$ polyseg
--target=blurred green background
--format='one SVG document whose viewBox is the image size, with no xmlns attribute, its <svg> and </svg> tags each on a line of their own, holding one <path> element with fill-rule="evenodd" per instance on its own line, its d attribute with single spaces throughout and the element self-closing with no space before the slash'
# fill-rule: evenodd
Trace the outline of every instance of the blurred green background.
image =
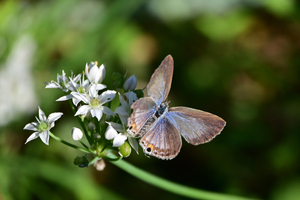
<svg viewBox="0 0 300 200">
<path fill-rule="evenodd" d="M 64 70 L 69 76 L 72 69 L 76 74 L 84 70 L 85 63 L 96 60 L 107 65 L 107 75 L 104 83 L 110 86 L 110 77 L 113 72 L 135 74 L 138 79 L 138 88 L 144 88 L 149 80 L 151 75 L 166 55 L 170 54 L 174 57 L 175 65 L 172 87 L 169 97 L 172 106 L 184 105 L 216 114 L 227 121 L 227 125 L 221 134 L 210 143 L 195 147 L 184 142 L 181 152 L 174 160 L 164 161 L 133 153 L 126 160 L 136 166 L 167 179 L 196 188 L 222 193 L 276 200 L 291 200 L 300 199 L 300 81 L 300 21 L 299 2 L 290 0 L 205 0 L 99 1 L 0 1 L 0 190 L 0 199 L 6 200 L 17 199 L 152 199 L 183 199 L 183 197 L 174 195 L 140 181 L 108 162 L 104 171 L 96 171 L 93 167 L 81 169 L 72 164 L 74 157 L 80 153 L 50 138 L 50 146 L 46 146 L 38 139 L 24 145 L 27 138 L 33 132 L 21 130 L 26 124 L 35 120 L 38 104 L 48 114 L 59 111 L 64 113 L 63 117 L 57 122 L 53 132 L 64 139 L 70 140 L 72 126 L 79 126 L 71 111 L 67 102 L 54 102 L 62 94 L 59 90 L 44 89 L 44 82 L 56 79 L 56 74 Z"/>
</svg>

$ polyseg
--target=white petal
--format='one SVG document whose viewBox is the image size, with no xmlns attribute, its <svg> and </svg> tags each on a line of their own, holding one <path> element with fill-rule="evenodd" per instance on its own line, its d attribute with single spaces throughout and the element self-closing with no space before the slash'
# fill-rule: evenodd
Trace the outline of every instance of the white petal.
<svg viewBox="0 0 300 200">
<path fill-rule="evenodd" d="M 109 125 L 106 130 L 105 134 L 105 138 L 108 140 L 114 139 L 118 134 L 116 130 L 111 126 Z"/>
<path fill-rule="evenodd" d="M 79 140 L 83 137 L 83 133 L 79 128 L 73 127 L 72 132 L 72 137 L 74 141 L 78 141 Z"/>
<path fill-rule="evenodd" d="M 101 90 L 105 89 L 107 86 L 103 84 L 98 84 L 97 83 L 96 88 L 98 91 Z"/>
<path fill-rule="evenodd" d="M 128 100 L 129 104 L 129 108 L 133 103 L 133 102 L 137 100 L 138 99 L 136 93 L 132 92 L 128 92 L 128 96 L 126 97 L 130 100 Z"/>
<path fill-rule="evenodd" d="M 39 134 L 40 139 L 44 142 L 42 143 L 46 143 L 44 144 L 49 145 L 49 134 L 48 130 L 45 131 Z"/>
<path fill-rule="evenodd" d="M 73 98 L 73 95 L 69 94 L 64 96 L 63 96 L 56 100 L 57 101 L 65 101 Z"/>
<path fill-rule="evenodd" d="M 74 116 L 80 115 L 84 115 L 90 110 L 90 106 L 86 105 L 84 105 L 80 107 L 77 111 Z"/>
<path fill-rule="evenodd" d="M 95 65 L 93 65 L 89 70 L 88 79 L 89 77 L 90 82 L 97 83 L 98 83 L 99 78 L 100 74 L 99 68 Z"/>
<path fill-rule="evenodd" d="M 123 86 L 124 90 L 128 91 L 127 90 L 133 91 L 135 88 L 137 84 L 137 80 L 135 75 L 130 76 L 126 81 L 125 81 Z"/>
<path fill-rule="evenodd" d="M 94 84 L 92 84 L 89 90 L 89 93 L 90 97 L 98 97 L 98 91 L 96 89 L 96 85 Z"/>
<path fill-rule="evenodd" d="M 81 76 L 81 74 L 78 74 L 75 78 L 74 77 L 72 81 L 76 83 L 80 80 Z"/>
<path fill-rule="evenodd" d="M 119 98 L 120 102 L 123 107 L 127 107 L 128 105 L 127 101 L 125 100 L 123 96 L 119 93 L 117 94 L 119 94 Z"/>
<path fill-rule="evenodd" d="M 42 121 L 46 121 L 47 119 L 45 113 L 39 108 L 41 107 L 38 107 L 39 111 L 39 119 Z"/>
<path fill-rule="evenodd" d="M 106 70 L 104 65 L 103 64 L 99 67 L 100 75 L 99 82 L 101 83 L 104 79 L 106 75 Z"/>
<path fill-rule="evenodd" d="M 116 94 L 116 91 L 112 90 L 108 90 L 104 92 L 98 97 L 98 99 L 101 103 L 102 104 L 103 104 L 112 100 L 113 100 Z"/>
<path fill-rule="evenodd" d="M 95 115 L 98 120 L 99 122 L 101 118 L 103 114 L 103 113 L 101 109 L 91 109 L 91 112 L 90 110 L 92 117 L 95 117 Z"/>
<path fill-rule="evenodd" d="M 107 107 L 106 106 L 102 106 L 103 113 L 107 114 L 108 115 L 114 115 L 116 114 Z"/>
<path fill-rule="evenodd" d="M 39 132 L 34 132 L 34 133 L 30 135 L 28 139 L 26 140 L 25 144 L 32 140 L 33 140 L 39 137 Z"/>
<path fill-rule="evenodd" d="M 51 83 L 47 82 L 46 83 L 46 87 L 44 88 L 50 88 L 59 89 L 62 87 L 60 85 L 55 82 L 49 82 Z"/>
<path fill-rule="evenodd" d="M 77 98 L 72 98 L 72 101 L 75 106 L 77 106 L 80 101 L 81 100 L 75 99 Z"/>
<path fill-rule="evenodd" d="M 63 114 L 64 113 L 58 112 L 54 112 L 56 113 L 51 113 L 48 118 L 49 123 L 51 123 L 59 119 Z"/>
<path fill-rule="evenodd" d="M 127 136 L 121 133 L 120 133 L 114 138 L 113 143 L 113 147 L 118 147 L 124 144 L 126 139 L 127 139 Z"/>
<path fill-rule="evenodd" d="M 124 132 L 122 131 L 124 130 L 122 125 L 117 123 L 111 122 L 106 122 L 116 130 L 120 132 Z"/>
<path fill-rule="evenodd" d="M 84 102 L 85 103 L 89 103 L 89 98 L 85 95 L 87 94 L 83 94 L 76 92 L 71 92 L 71 95 L 75 98 L 79 100 Z"/>
<path fill-rule="evenodd" d="M 129 114 L 126 109 L 122 106 L 118 106 L 120 107 L 116 108 L 115 113 L 119 114 L 120 115 L 129 115 Z"/>
<path fill-rule="evenodd" d="M 39 124 L 40 123 L 35 122 L 31 122 L 31 123 L 26 124 L 24 128 L 23 129 L 23 130 L 27 130 L 38 131 L 38 128 L 37 128 Z"/>
</svg>

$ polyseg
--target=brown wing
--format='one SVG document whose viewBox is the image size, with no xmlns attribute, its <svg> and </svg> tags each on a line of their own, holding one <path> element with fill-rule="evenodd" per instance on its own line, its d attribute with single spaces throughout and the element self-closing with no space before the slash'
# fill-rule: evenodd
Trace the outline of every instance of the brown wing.
<svg viewBox="0 0 300 200">
<path fill-rule="evenodd" d="M 171 107 L 166 115 L 175 125 L 180 131 L 181 135 L 185 138 L 186 141 L 194 145 L 198 145 L 199 144 L 208 142 L 211 140 L 221 132 L 226 124 L 226 122 L 221 118 L 217 116 L 207 112 L 186 107 Z"/>
<path fill-rule="evenodd" d="M 128 128 L 129 126 L 128 132 L 131 133 L 132 136 L 139 136 L 142 134 L 140 133 L 139 133 L 144 126 L 147 121 L 153 114 L 155 112 L 156 104 L 151 97 L 144 97 L 146 98 L 142 98 L 134 102 L 131 107 L 134 110 L 128 120 Z"/>
<path fill-rule="evenodd" d="M 168 160 L 172 159 L 176 157 L 180 150 L 182 145 L 181 137 L 179 131 L 168 119 L 164 118 L 159 118 L 159 120 L 155 126 L 147 133 L 142 137 L 140 141 L 140 145 L 142 146 L 144 153 L 164 160 Z"/>
<path fill-rule="evenodd" d="M 173 59 L 171 55 L 168 55 L 162 62 L 158 68 L 155 71 L 151 77 L 149 84 L 147 85 L 147 89 L 148 95 L 154 99 L 157 105 L 159 105 L 166 100 L 167 97 L 171 87 L 172 78 L 173 74 Z"/>
</svg>

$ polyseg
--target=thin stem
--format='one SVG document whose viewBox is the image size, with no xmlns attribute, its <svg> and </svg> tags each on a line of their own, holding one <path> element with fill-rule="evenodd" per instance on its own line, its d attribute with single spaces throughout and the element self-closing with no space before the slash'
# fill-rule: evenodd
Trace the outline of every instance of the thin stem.
<svg viewBox="0 0 300 200">
<path fill-rule="evenodd" d="M 250 200 L 250 198 L 246 198 L 232 195 L 217 193 L 202 190 L 194 188 L 189 187 L 172 182 L 151 174 L 132 165 L 123 160 L 118 160 L 120 161 L 110 162 L 132 175 L 148 183 L 160 188 L 176 194 L 191 198 L 201 199 L 212 200 Z"/>
<path fill-rule="evenodd" d="M 88 147 L 85 143 L 80 140 L 79 141 L 87 150 L 88 148 Z"/>
<path fill-rule="evenodd" d="M 81 151 L 87 153 L 93 153 L 91 152 L 87 149 L 82 148 L 72 144 L 64 140 L 63 140 L 60 138 L 54 135 L 53 133 L 49 132 L 49 135 L 56 140 L 68 146 Z"/>
</svg>

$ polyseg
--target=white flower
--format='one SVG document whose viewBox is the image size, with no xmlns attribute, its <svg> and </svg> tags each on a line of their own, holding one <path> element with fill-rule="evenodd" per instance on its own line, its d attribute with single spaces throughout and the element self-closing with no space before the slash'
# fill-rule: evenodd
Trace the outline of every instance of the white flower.
<svg viewBox="0 0 300 200">
<path fill-rule="evenodd" d="M 138 153 L 138 144 L 135 138 L 131 137 L 130 136 L 128 132 L 126 131 L 125 127 L 120 124 L 112 122 L 107 122 L 108 126 L 106 131 L 105 134 L 105 138 L 108 140 L 112 140 L 113 138 L 113 147 L 119 147 L 125 143 L 126 139 L 128 139 L 128 141 L 132 148 Z"/>
<path fill-rule="evenodd" d="M 50 114 L 48 118 L 45 115 L 43 111 L 39 108 L 39 118 L 40 119 L 36 118 L 38 122 L 34 122 L 27 124 L 24 128 L 24 130 L 30 130 L 35 131 L 27 140 L 25 143 L 25 144 L 32 140 L 33 140 L 39 137 L 46 145 L 49 145 L 49 131 L 55 124 L 54 122 L 60 118 L 63 114 L 63 113 L 58 112 Z"/>
<path fill-rule="evenodd" d="M 115 114 L 116 112 L 119 116 L 123 124 L 127 125 L 127 121 L 131 113 L 131 105 L 132 105 L 134 101 L 138 99 L 135 93 L 130 91 L 131 92 L 124 93 L 123 97 L 119 92 L 119 99 L 121 104 L 122 105 L 117 108 L 116 107 Z"/>
<path fill-rule="evenodd" d="M 72 137 L 74 141 L 77 141 L 82 139 L 83 135 L 83 133 L 79 128 L 73 127 L 72 132 Z"/>
<path fill-rule="evenodd" d="M 99 122 L 103 114 L 104 113 L 108 115 L 115 115 L 113 111 L 112 111 L 107 107 L 102 105 L 110 101 L 115 97 L 116 91 L 110 90 L 108 90 L 104 92 L 100 95 L 98 95 L 98 91 L 96 89 L 96 85 L 92 84 L 89 90 L 89 95 L 76 92 L 72 92 L 71 94 L 76 98 L 81 101 L 89 105 L 85 105 L 81 106 L 75 114 L 75 116 L 80 115 L 84 115 L 88 113 L 89 112 L 91 113 L 92 117 L 96 117 Z"/>
<path fill-rule="evenodd" d="M 85 80 L 84 77 L 84 75 L 78 84 L 77 82 L 79 81 L 74 81 L 74 80 L 70 78 L 70 88 L 71 92 L 77 92 L 83 94 L 88 92 L 90 86 L 89 81 L 90 80 Z M 68 95 L 63 96 L 56 100 L 57 101 L 65 101 L 71 99 L 74 105 L 77 106 L 80 101 L 79 99 L 75 98 L 72 94 L 68 94 Z M 99 84 L 99 89 L 97 90 L 101 90 L 106 88 L 106 86 L 102 84 Z"/>
<path fill-rule="evenodd" d="M 101 88 L 104 86 L 101 84 L 104 79 L 106 74 L 106 70 L 104 65 L 103 64 L 99 67 L 96 65 L 99 63 L 95 62 L 91 62 L 90 65 L 87 65 L 86 63 L 85 72 L 87 77 L 90 82 L 96 84 L 97 91 L 98 90 L 102 90 L 99 88 Z"/>
<path fill-rule="evenodd" d="M 62 75 L 57 74 L 57 82 L 53 81 L 49 82 L 46 82 L 46 87 L 44 88 L 53 88 L 60 89 L 65 92 L 68 92 L 70 90 L 72 91 L 71 87 L 73 86 L 69 84 L 71 83 L 70 82 L 68 78 L 67 78 L 65 73 L 63 69 L 62 74 Z M 81 74 L 77 75 L 74 79 L 73 77 L 73 73 L 71 76 L 74 82 L 78 82 L 79 79 L 80 81 Z"/>
<path fill-rule="evenodd" d="M 135 75 L 133 75 L 129 77 L 124 83 L 123 87 L 126 92 L 128 90 L 133 91 L 136 87 L 137 83 L 137 79 Z"/>
</svg>

